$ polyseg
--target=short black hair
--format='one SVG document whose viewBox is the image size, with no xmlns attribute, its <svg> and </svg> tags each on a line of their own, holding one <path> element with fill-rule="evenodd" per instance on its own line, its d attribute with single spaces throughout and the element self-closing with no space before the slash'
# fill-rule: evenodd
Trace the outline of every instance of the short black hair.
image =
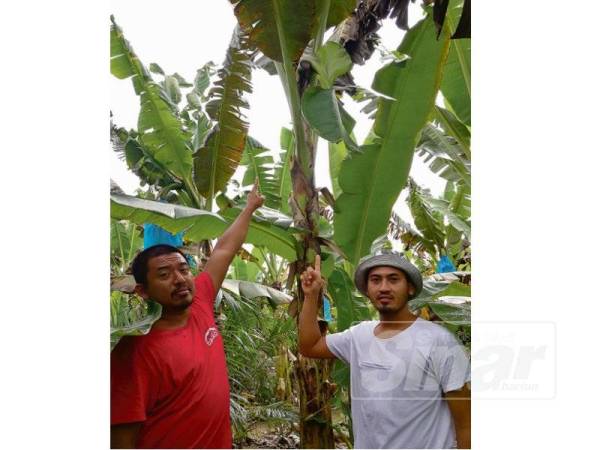
<svg viewBox="0 0 600 450">
<path fill-rule="evenodd" d="M 134 259 L 131 265 L 132 272 L 136 283 L 146 286 L 147 282 L 148 266 L 149 260 L 154 257 L 174 253 L 179 253 L 187 260 L 186 255 L 179 249 L 170 245 L 163 244 L 159 244 L 147 248 L 138 254 Z"/>
</svg>

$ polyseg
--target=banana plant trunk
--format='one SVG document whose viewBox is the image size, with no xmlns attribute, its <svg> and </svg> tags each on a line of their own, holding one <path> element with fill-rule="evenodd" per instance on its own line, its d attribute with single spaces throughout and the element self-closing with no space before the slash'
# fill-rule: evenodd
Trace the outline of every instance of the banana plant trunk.
<svg viewBox="0 0 600 450">
<path fill-rule="evenodd" d="M 295 367 L 299 388 L 300 412 L 300 448 L 334 448 L 334 441 L 332 423 L 331 399 L 333 394 L 333 386 L 329 381 L 331 366 L 331 361 L 306 358 L 299 354 Z M 296 263 L 296 278 L 299 306 L 301 311 L 304 299 L 299 276 L 314 259 L 315 255 L 320 253 L 317 237 L 318 233 L 319 211 L 318 196 L 314 186 L 315 137 L 306 123 L 302 120 L 300 137 L 304 139 L 304 145 L 298 141 L 297 149 L 305 148 L 306 154 L 296 154 L 293 160 L 291 169 L 292 185 L 292 193 L 291 204 L 295 225 L 310 231 L 305 236 L 302 245 L 302 254 Z M 326 332 L 326 322 L 321 322 L 320 327 L 323 336 Z M 322 300 L 319 299 L 319 311 L 322 307 Z"/>
</svg>

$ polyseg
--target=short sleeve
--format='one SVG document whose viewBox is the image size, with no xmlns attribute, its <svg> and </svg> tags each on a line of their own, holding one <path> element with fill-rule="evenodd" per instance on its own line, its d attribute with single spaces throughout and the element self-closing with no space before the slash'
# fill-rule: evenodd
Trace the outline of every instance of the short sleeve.
<svg viewBox="0 0 600 450">
<path fill-rule="evenodd" d="M 206 303 L 212 306 L 214 302 L 216 295 L 215 286 L 214 288 L 213 282 L 208 272 L 201 272 L 194 280 L 196 291 L 195 296 L 197 300 L 201 303 Z"/>
<path fill-rule="evenodd" d="M 326 335 L 326 344 L 329 350 L 339 359 L 348 364 L 350 363 L 351 356 L 352 334 L 351 327 L 342 332 Z"/>
<path fill-rule="evenodd" d="M 111 425 L 145 421 L 147 417 L 147 412 L 155 402 L 156 394 L 150 386 L 157 386 L 153 379 L 154 375 L 148 366 L 147 362 L 142 358 L 135 344 L 136 337 L 124 337 L 111 353 Z"/>
<path fill-rule="evenodd" d="M 444 393 L 462 388 L 466 382 L 470 381 L 470 359 L 464 346 L 458 341 L 454 335 L 445 329 L 443 329 L 443 333 L 436 341 L 436 346 L 432 352 L 432 360 L 434 371 Z"/>
</svg>

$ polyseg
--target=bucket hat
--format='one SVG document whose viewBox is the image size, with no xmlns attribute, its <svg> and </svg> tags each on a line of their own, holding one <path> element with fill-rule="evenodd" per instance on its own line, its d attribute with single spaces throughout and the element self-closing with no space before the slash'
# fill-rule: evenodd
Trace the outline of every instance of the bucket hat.
<svg viewBox="0 0 600 450">
<path fill-rule="evenodd" d="M 383 266 L 388 266 L 396 268 L 400 270 L 404 273 L 415 289 L 414 294 L 409 296 L 410 299 L 418 296 L 421 291 L 423 286 L 422 277 L 418 268 L 405 258 L 403 254 L 391 251 L 384 251 L 374 255 L 368 255 L 360 260 L 354 275 L 354 281 L 357 289 L 367 297 L 367 275 L 372 268 Z"/>
</svg>

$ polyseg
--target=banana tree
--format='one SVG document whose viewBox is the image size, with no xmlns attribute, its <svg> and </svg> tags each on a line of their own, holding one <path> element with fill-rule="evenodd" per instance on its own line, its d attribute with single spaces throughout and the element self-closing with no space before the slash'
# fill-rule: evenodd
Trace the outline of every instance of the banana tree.
<svg viewBox="0 0 600 450">
<path fill-rule="evenodd" d="M 339 184 L 335 186 L 334 242 L 328 241 L 333 250 L 346 258 L 346 270 L 350 273 L 360 257 L 367 253 L 373 240 L 385 231 L 394 201 L 406 183 L 419 133 L 427 121 L 441 83 L 442 71 L 450 46 L 450 27 L 443 23 L 445 8 L 440 15 L 440 5 L 448 2 L 436 2 L 434 11 L 408 32 L 397 52 L 409 57 L 389 64 L 377 72 L 373 85 L 378 94 L 375 124 L 368 141 L 359 147 L 352 136 L 354 121 L 344 109 L 334 87 L 337 79 L 347 75 L 352 66 L 352 55 L 347 34 L 343 45 L 333 40 L 323 44 L 325 30 L 347 18 L 354 9 L 355 1 L 274 0 L 270 3 L 259 0 L 231 0 L 239 24 L 249 37 L 250 43 L 272 60 L 283 85 L 292 117 L 294 150 L 291 160 L 292 194 L 290 200 L 295 226 L 308 231 L 302 235 L 300 252 L 293 270 L 298 276 L 314 258 L 324 240 L 319 234 L 319 200 L 314 185 L 314 168 L 316 144 L 319 137 L 337 145 L 336 162 L 332 166 Z M 317 363 L 299 357 L 298 374 L 301 381 L 301 446 L 306 447 L 332 447 L 331 412 L 327 401 L 332 392 L 327 382 L 328 368 L 324 362 Z M 396 2 L 380 3 L 366 0 L 361 7 L 375 8 L 382 17 L 400 5 Z M 302 305 L 302 292 L 298 285 L 299 304 Z"/>
</svg>

